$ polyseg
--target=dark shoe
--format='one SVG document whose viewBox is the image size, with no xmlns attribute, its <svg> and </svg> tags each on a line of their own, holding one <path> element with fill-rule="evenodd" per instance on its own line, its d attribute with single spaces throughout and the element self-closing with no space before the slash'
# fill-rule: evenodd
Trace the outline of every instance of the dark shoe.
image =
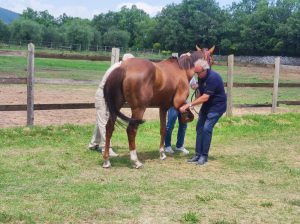
<svg viewBox="0 0 300 224">
<path fill-rule="evenodd" d="M 195 155 L 195 156 L 190 159 L 187 160 L 188 163 L 197 163 L 200 157 L 200 156 Z"/>
<path fill-rule="evenodd" d="M 208 157 L 206 156 L 200 156 L 199 160 L 195 163 L 198 165 L 203 165 L 207 163 L 208 161 Z"/>
</svg>

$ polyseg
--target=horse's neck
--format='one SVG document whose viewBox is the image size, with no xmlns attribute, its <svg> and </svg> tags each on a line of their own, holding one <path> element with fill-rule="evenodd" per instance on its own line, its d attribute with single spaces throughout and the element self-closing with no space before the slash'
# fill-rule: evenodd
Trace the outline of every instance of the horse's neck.
<svg viewBox="0 0 300 224">
<path fill-rule="evenodd" d="M 188 82 L 189 81 L 193 78 L 194 74 L 194 70 L 192 69 L 187 69 L 189 70 L 185 70 L 187 78 L 188 78 Z"/>
</svg>

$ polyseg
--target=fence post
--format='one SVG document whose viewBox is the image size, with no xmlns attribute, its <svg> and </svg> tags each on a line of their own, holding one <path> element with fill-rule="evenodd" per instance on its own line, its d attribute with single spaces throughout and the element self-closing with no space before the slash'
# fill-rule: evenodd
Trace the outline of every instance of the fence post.
<svg viewBox="0 0 300 224">
<path fill-rule="evenodd" d="M 112 48 L 111 61 L 111 65 L 115 64 L 115 63 L 119 62 L 120 50 L 119 48 Z"/>
<path fill-rule="evenodd" d="M 29 44 L 28 45 L 28 59 L 27 57 L 28 62 L 27 67 L 28 76 L 27 81 L 27 126 L 32 126 L 34 122 L 34 87 L 33 89 L 34 81 L 34 52 L 35 46 L 31 43 Z"/>
<path fill-rule="evenodd" d="M 233 80 L 233 75 L 234 59 L 234 55 L 229 55 L 228 58 L 228 63 L 227 80 L 227 108 L 226 115 L 228 116 L 232 116 L 233 102 L 232 98 Z"/>
<path fill-rule="evenodd" d="M 276 57 L 275 59 L 275 63 L 274 80 L 273 90 L 272 103 L 272 108 L 271 112 L 273 113 L 277 112 L 276 111 L 278 96 L 278 88 L 279 84 L 280 70 L 280 57 Z"/>
</svg>

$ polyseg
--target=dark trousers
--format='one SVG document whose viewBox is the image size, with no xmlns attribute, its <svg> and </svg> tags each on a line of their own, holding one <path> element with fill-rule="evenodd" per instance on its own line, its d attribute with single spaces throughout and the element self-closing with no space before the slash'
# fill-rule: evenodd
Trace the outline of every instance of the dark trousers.
<svg viewBox="0 0 300 224">
<path fill-rule="evenodd" d="M 211 143 L 213 130 L 214 127 L 217 122 L 222 115 L 222 114 L 215 112 L 206 113 L 201 111 L 200 110 L 199 117 L 196 129 L 197 136 L 196 137 L 196 155 L 199 156 L 208 156 L 209 151 Z"/>
</svg>

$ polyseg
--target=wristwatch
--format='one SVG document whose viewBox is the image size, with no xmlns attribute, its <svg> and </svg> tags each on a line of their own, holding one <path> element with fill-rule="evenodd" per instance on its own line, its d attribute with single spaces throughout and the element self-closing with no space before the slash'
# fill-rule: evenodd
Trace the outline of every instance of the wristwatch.
<svg viewBox="0 0 300 224">
<path fill-rule="evenodd" d="M 192 109 L 193 109 L 193 107 L 192 103 L 189 103 L 189 108 Z"/>
</svg>

